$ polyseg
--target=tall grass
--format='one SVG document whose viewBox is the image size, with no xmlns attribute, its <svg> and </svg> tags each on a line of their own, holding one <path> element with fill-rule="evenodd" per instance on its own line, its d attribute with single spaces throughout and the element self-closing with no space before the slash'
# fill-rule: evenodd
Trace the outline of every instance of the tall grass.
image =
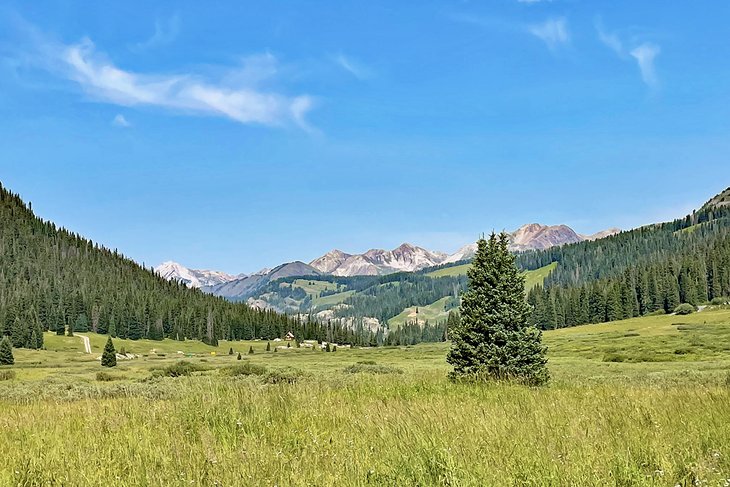
<svg viewBox="0 0 730 487">
<path fill-rule="evenodd" d="M 411 375 L 346 374 L 309 378 L 290 384 L 265 384 L 253 377 L 198 376 L 160 379 L 162 387 L 173 386 L 180 394 L 168 400 L 150 400 L 143 396 L 61 402 L 38 400 L 25 404 L 0 403 L 1 485 L 316 485 L 692 485 L 722 485 L 730 475 L 730 388 L 719 386 L 652 387 L 597 385 L 557 385 L 539 390 L 507 385 L 484 386 L 448 383 L 439 372 Z"/>
</svg>

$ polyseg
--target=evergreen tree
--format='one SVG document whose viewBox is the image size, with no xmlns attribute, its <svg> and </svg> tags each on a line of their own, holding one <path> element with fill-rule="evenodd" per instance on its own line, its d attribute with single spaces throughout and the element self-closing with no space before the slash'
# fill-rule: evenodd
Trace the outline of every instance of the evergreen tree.
<svg viewBox="0 0 730 487">
<path fill-rule="evenodd" d="M 268 352 L 272 351 L 271 350 L 270 342 L 267 342 L 266 351 Z"/>
<path fill-rule="evenodd" d="M 242 357 L 240 351 L 237 355 L 237 360 L 242 360 Z"/>
<path fill-rule="evenodd" d="M 14 365 L 14 359 L 12 351 L 12 346 L 9 338 L 5 335 L 0 342 L 0 365 Z"/>
<path fill-rule="evenodd" d="M 514 256 L 508 251 L 509 237 L 504 231 L 498 238 L 493 232 L 488 241 L 482 238 L 477 243 L 477 252 L 468 273 L 469 283 L 468 291 L 463 295 L 460 311 L 460 324 L 450 331 L 452 344 L 446 360 L 455 368 L 450 374 L 453 379 L 472 378 L 480 380 L 497 379 L 514 379 L 530 385 L 544 384 L 549 378 L 546 366 L 546 349 L 541 342 L 541 332 L 528 324 L 529 307 L 524 296 L 524 277 L 514 264 Z"/>
<path fill-rule="evenodd" d="M 229 349 L 228 355 L 233 355 L 234 353 L 234 352 L 231 346 Z"/>
<path fill-rule="evenodd" d="M 103 352 L 101 359 L 101 365 L 105 367 L 114 367 L 117 365 L 116 356 L 116 351 L 114 346 L 112 340 L 111 336 L 109 336 L 105 346 Z"/>
<path fill-rule="evenodd" d="M 252 346 L 250 346 L 248 353 L 249 354 L 254 354 L 254 350 Z"/>
</svg>

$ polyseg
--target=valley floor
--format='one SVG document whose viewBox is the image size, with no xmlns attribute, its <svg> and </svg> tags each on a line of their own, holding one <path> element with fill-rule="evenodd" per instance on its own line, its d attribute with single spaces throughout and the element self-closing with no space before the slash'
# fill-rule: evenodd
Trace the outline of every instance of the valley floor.
<svg viewBox="0 0 730 487">
<path fill-rule="evenodd" d="M 301 348 L 265 353 L 266 342 L 221 343 L 216 349 L 197 342 L 115 341 L 116 346 L 141 357 L 124 362 L 97 381 L 98 361 L 105 337 L 88 333 L 93 354 L 85 354 L 81 338 L 46 335 L 46 351 L 15 350 L 16 363 L 13 378 L 0 382 L 0 485 L 440 485 L 730 485 L 730 310 L 708 310 L 688 316 L 659 316 L 545 332 L 544 339 L 550 350 L 551 386 L 535 389 L 509 385 L 451 384 L 447 379 L 446 344 L 424 344 L 412 347 L 346 350 L 328 353 Z M 197 370 L 189 376 L 172 378 L 161 369 L 178 362 L 180 350 Z M 243 353 L 243 361 L 227 354 L 230 347 Z"/>
</svg>

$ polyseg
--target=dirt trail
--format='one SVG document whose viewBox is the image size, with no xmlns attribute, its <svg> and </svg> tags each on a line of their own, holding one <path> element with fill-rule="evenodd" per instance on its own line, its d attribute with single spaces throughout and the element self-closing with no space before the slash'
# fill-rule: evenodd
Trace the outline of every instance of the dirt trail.
<svg viewBox="0 0 730 487">
<path fill-rule="evenodd" d="M 79 337 L 83 340 L 84 345 L 85 353 L 90 354 L 92 353 L 90 341 L 88 336 L 80 335 L 75 335 Z"/>
</svg>

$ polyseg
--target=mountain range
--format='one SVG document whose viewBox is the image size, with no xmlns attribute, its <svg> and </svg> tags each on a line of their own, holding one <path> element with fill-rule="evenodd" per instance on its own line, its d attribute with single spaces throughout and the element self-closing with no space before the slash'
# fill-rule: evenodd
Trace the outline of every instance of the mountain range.
<svg viewBox="0 0 730 487">
<path fill-rule="evenodd" d="M 407 243 L 392 250 L 373 249 L 361 254 L 351 254 L 335 249 L 315 259 L 308 264 L 300 261 L 282 264 L 272 269 L 265 269 L 251 275 L 233 275 L 218 271 L 190 269 L 175 262 L 167 261 L 154 269 L 162 277 L 169 280 L 177 280 L 191 287 L 200 288 L 215 295 L 231 298 L 246 297 L 270 282 L 283 277 L 332 275 L 341 277 L 386 275 L 398 272 L 411 272 L 430 267 L 471 259 L 476 251 L 476 244 L 467 245 L 450 255 L 442 252 L 432 251 Z M 524 225 L 510 234 L 511 243 L 510 247 L 513 251 L 540 250 L 555 246 L 602 238 L 619 233 L 620 229 L 610 229 L 591 235 L 578 234 L 571 227 L 564 225 L 549 226 L 533 223 Z"/>
</svg>

